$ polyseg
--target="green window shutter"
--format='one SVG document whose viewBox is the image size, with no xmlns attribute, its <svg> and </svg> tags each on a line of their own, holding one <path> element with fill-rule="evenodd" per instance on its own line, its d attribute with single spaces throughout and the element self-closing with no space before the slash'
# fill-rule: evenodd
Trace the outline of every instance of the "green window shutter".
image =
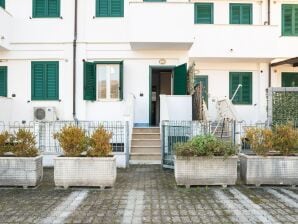
<svg viewBox="0 0 298 224">
<path fill-rule="evenodd" d="M 282 87 L 298 87 L 298 73 L 282 73 Z"/>
<path fill-rule="evenodd" d="M 213 24 L 213 3 L 195 3 L 194 7 L 195 9 L 195 24 Z"/>
<path fill-rule="evenodd" d="M 252 4 L 238 4 L 230 3 L 230 24 L 252 24 Z"/>
<path fill-rule="evenodd" d="M 59 97 L 59 63 L 57 62 L 50 62 L 46 64 L 46 98 L 49 99 L 58 99 Z"/>
<path fill-rule="evenodd" d="M 298 36 L 298 5 L 292 4 L 283 4 L 282 7 L 282 35 L 287 36 Z"/>
<path fill-rule="evenodd" d="M 5 9 L 5 0 L 0 0 L 0 7 L 1 7 Z"/>
<path fill-rule="evenodd" d="M 33 18 L 43 18 L 50 17 L 54 18 L 56 17 L 60 17 L 60 0 L 33 0 L 33 10 L 32 8 L 33 14 Z"/>
<path fill-rule="evenodd" d="M 124 15 L 124 0 L 96 0 L 96 17 L 123 17 Z"/>
<path fill-rule="evenodd" d="M 31 67 L 32 71 L 31 86 L 31 96 L 32 100 L 58 100 L 59 98 L 59 62 L 32 62 Z"/>
<path fill-rule="evenodd" d="M 174 67 L 174 95 L 186 95 L 187 93 L 187 64 L 183 64 L 179 66 L 178 65 L 175 69 Z"/>
<path fill-rule="evenodd" d="M 48 0 L 48 17 L 60 17 L 60 0 Z"/>
<path fill-rule="evenodd" d="M 96 99 L 96 71 L 95 64 L 93 63 L 88 62 L 84 62 L 84 90 L 83 88 L 84 96 L 84 100 L 88 100 L 95 101 Z"/>
<path fill-rule="evenodd" d="M 0 66 L 0 96 L 7 97 L 7 67 L 5 66 Z"/>
<path fill-rule="evenodd" d="M 233 95 L 237 89 L 239 84 L 243 85 L 242 86 L 238 91 L 236 95 L 233 100 L 233 103 L 236 104 L 252 104 L 252 73 L 250 72 L 230 72 L 230 76 L 229 81 L 230 82 L 229 87 L 230 87 L 229 96 L 230 100 L 233 96 Z"/>
<path fill-rule="evenodd" d="M 123 87 L 124 89 L 123 80 L 123 62 L 120 62 L 120 85 L 119 83 L 120 87 L 119 85 L 120 95 L 120 100 L 123 100 Z"/>
</svg>

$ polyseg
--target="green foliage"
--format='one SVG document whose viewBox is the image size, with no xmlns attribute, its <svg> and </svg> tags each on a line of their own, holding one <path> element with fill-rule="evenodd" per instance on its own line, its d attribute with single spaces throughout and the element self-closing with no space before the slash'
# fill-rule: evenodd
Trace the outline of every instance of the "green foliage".
<svg viewBox="0 0 298 224">
<path fill-rule="evenodd" d="M 175 154 L 178 156 L 185 156 L 189 157 L 198 156 L 205 156 L 209 157 L 216 156 L 222 156 L 226 157 L 231 156 L 236 154 L 236 146 L 231 143 L 223 141 L 224 140 L 219 139 L 212 135 L 204 135 L 202 136 L 197 136 L 185 143 L 179 143 L 174 146 Z"/>
<path fill-rule="evenodd" d="M 54 134 L 54 138 L 57 139 L 60 144 L 60 145 L 64 152 L 65 156 L 72 157 L 77 157 L 82 155 L 82 153 L 87 152 L 88 146 L 88 142 L 89 140 L 85 133 L 85 131 L 81 128 L 74 126 L 70 125 L 72 126 L 67 126 L 63 127 L 61 131 L 57 133 Z"/>
<path fill-rule="evenodd" d="M 297 121 L 298 119 L 298 112 L 297 108 L 298 102 L 298 92 L 274 92 L 272 98 L 273 96 L 272 103 L 273 101 L 272 110 L 272 119 L 274 124 L 279 123 L 286 123 L 289 121 Z"/>
<path fill-rule="evenodd" d="M 101 126 L 94 131 L 90 139 L 90 148 L 87 153 L 88 156 L 95 157 L 105 157 L 109 155 L 112 151 L 112 148 L 110 144 L 110 140 L 112 137 L 112 133 L 111 133 L 107 131 Z"/>
<path fill-rule="evenodd" d="M 0 156 L 6 155 L 4 154 L 7 153 L 11 153 L 15 156 L 18 157 L 34 157 L 38 155 L 38 150 L 36 147 L 36 142 L 34 134 L 28 130 L 23 129 L 19 129 L 16 133 L 12 134 L 10 134 L 7 132 L 0 133 Z"/>
</svg>

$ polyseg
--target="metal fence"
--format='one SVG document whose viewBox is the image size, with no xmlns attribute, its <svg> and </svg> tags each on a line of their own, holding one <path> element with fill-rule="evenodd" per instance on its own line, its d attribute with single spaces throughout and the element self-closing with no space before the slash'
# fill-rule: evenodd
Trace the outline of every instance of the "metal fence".
<svg viewBox="0 0 298 224">
<path fill-rule="evenodd" d="M 235 122 L 231 121 L 227 122 L 227 121 L 221 123 L 215 122 L 186 121 L 163 121 L 162 126 L 162 163 L 165 168 L 173 168 L 173 164 L 174 146 L 176 143 L 180 143 L 185 142 L 195 136 L 200 135 L 214 134 L 219 138 L 223 139 L 227 141 L 235 142 Z"/>
<path fill-rule="evenodd" d="M 111 144 L 113 153 L 124 153 L 128 154 L 129 150 L 129 131 L 128 122 L 116 121 L 54 121 L 52 122 L 30 122 L 26 123 L 14 122 L 0 122 L 0 132 L 4 131 L 8 131 L 9 133 L 13 133 L 20 129 L 25 129 L 30 131 L 35 134 L 38 148 L 44 154 L 62 154 L 62 150 L 57 140 L 52 136 L 58 132 L 64 127 L 70 125 L 74 125 L 83 128 L 89 137 L 97 127 L 102 126 L 108 131 L 112 133 Z"/>
</svg>

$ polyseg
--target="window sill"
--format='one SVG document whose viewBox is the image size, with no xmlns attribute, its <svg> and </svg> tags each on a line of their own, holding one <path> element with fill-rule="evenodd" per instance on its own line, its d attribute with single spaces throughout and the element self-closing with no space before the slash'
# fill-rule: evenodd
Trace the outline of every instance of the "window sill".
<svg viewBox="0 0 298 224">
<path fill-rule="evenodd" d="M 123 100 L 117 99 L 99 99 L 101 100 L 92 101 L 95 102 L 120 102 Z"/>
</svg>

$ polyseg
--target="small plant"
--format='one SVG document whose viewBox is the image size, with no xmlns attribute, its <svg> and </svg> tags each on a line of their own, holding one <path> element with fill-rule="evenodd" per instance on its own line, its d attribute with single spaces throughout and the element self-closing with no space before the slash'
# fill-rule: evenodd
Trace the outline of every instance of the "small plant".
<svg viewBox="0 0 298 224">
<path fill-rule="evenodd" d="M 65 156 L 70 157 L 77 157 L 82 155 L 82 154 L 87 152 L 88 148 L 88 138 L 85 133 L 85 131 L 81 128 L 74 126 L 70 125 L 72 126 L 67 126 L 63 127 L 61 131 L 57 133 L 54 134 L 54 138 L 57 139 L 60 144 L 60 145 L 64 152 Z"/>
<path fill-rule="evenodd" d="M 13 137 L 13 143 L 12 150 L 11 150 L 15 156 L 20 157 L 34 157 L 38 155 L 38 150 L 36 147 L 36 142 L 34 134 L 28 130 L 24 129 L 19 129 L 15 134 Z"/>
<path fill-rule="evenodd" d="M 231 156 L 236 154 L 236 146 L 231 143 L 227 142 L 224 141 L 217 138 L 213 135 L 205 135 L 203 136 L 197 136 L 185 143 L 180 143 L 175 145 L 175 152 L 177 156 L 189 156 L 187 157 L 194 156 L 205 156 L 209 157 L 216 156 L 222 156 L 226 157 Z"/>
<path fill-rule="evenodd" d="M 286 156 L 294 153 L 298 151 L 298 129 L 294 129 L 294 127 L 290 124 L 286 124 L 282 125 L 278 125 L 273 128 L 274 135 L 273 139 L 273 143 L 274 149 L 280 152 L 281 154 Z"/>
<path fill-rule="evenodd" d="M 251 149 L 258 155 L 267 155 L 273 147 L 273 133 L 271 129 L 265 128 L 251 128 L 247 129 L 245 138 L 246 142 L 250 145 Z"/>
<path fill-rule="evenodd" d="M 0 135 L 0 156 L 6 155 L 4 154 L 7 153 L 13 153 L 11 154 L 17 157 L 34 157 L 38 155 L 38 150 L 36 147 L 36 142 L 34 134 L 28 130 L 24 129 L 19 129 L 16 133 L 12 134 L 11 134 L 7 132 L 2 132 Z"/>
<path fill-rule="evenodd" d="M 94 131 L 90 139 L 90 148 L 88 151 L 87 155 L 93 157 L 105 157 L 109 155 L 112 151 L 112 148 L 110 144 L 110 141 L 112 137 L 112 133 L 111 133 L 107 131 L 101 126 Z"/>
<path fill-rule="evenodd" d="M 5 155 L 3 154 L 10 151 L 10 144 L 11 138 L 11 134 L 10 134 L 6 131 L 1 133 L 0 134 L 0 156 L 1 156 Z"/>
</svg>

